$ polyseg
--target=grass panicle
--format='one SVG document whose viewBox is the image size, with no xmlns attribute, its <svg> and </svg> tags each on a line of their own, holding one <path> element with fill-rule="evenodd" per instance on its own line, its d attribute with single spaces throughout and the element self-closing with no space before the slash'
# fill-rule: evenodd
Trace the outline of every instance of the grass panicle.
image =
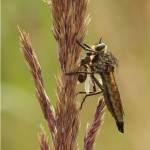
<svg viewBox="0 0 150 150">
<path fill-rule="evenodd" d="M 61 68 L 61 72 L 57 80 L 57 101 L 56 116 L 57 120 L 56 127 L 57 131 L 56 136 L 56 149 L 61 149 L 65 150 L 72 149 L 72 150 L 77 149 L 77 139 L 79 127 L 79 112 L 77 106 L 76 98 L 76 94 L 77 76 L 65 76 L 64 73 L 73 71 L 77 70 L 80 53 L 81 49 L 76 41 L 83 41 L 86 34 L 86 28 L 90 18 L 86 16 L 86 12 L 88 1 L 86 0 L 51 0 L 50 8 L 52 12 L 53 26 L 53 33 L 56 40 L 58 44 L 59 59 Z"/>
</svg>

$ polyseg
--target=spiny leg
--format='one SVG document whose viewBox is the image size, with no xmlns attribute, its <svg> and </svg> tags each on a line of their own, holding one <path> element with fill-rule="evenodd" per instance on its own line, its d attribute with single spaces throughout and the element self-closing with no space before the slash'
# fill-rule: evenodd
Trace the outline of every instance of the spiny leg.
<svg viewBox="0 0 150 150">
<path fill-rule="evenodd" d="M 83 73 L 88 74 L 92 74 L 92 72 L 81 71 L 78 71 L 74 72 L 69 72 L 64 74 L 67 75 L 71 75 Z"/>
<path fill-rule="evenodd" d="M 84 50 L 91 51 L 91 49 L 88 45 L 84 44 L 83 45 L 78 41 L 76 41 L 78 45 L 84 49 Z"/>
<path fill-rule="evenodd" d="M 88 92 L 88 93 L 92 93 L 96 92 L 96 86 L 91 86 L 93 87 L 93 91 Z M 79 91 L 77 94 L 77 95 L 80 94 L 87 94 L 87 92 L 83 91 Z"/>
<path fill-rule="evenodd" d="M 88 44 L 82 44 L 85 46 L 90 49 L 91 49 L 90 46 L 86 45 Z"/>
<path fill-rule="evenodd" d="M 89 46 L 85 44 L 83 46 L 78 40 L 77 42 L 79 46 L 80 46 L 85 50 L 89 52 L 91 52 L 95 54 L 99 53 L 97 51 L 93 51 Z"/>
</svg>

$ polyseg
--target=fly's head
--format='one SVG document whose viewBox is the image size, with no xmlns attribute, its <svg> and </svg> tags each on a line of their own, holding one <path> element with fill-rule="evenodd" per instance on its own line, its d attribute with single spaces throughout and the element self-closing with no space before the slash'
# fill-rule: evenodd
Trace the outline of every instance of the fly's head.
<svg viewBox="0 0 150 150">
<path fill-rule="evenodd" d="M 102 44 L 100 39 L 100 42 L 97 44 L 91 47 L 94 50 L 98 52 L 97 54 L 93 55 L 91 55 L 91 65 L 94 66 L 94 70 L 99 70 L 101 72 L 107 72 L 111 71 L 114 72 L 114 71 L 118 66 L 118 61 L 114 56 L 108 49 L 107 51 L 107 44 L 106 46 L 103 42 Z"/>
<path fill-rule="evenodd" d="M 107 45 L 104 44 L 106 43 L 99 43 L 99 44 L 92 46 L 96 49 L 94 50 L 98 52 L 102 52 L 106 50 L 107 50 Z"/>
<path fill-rule="evenodd" d="M 101 37 L 98 43 L 91 47 L 91 48 L 99 53 L 101 53 L 107 50 L 107 45 L 104 43 L 102 43 L 102 37 Z"/>
<path fill-rule="evenodd" d="M 118 66 L 118 61 L 115 57 L 111 52 L 112 51 L 107 50 L 107 45 L 106 45 L 103 43 L 101 43 L 102 37 L 99 42 L 95 47 L 96 51 L 100 52 L 99 53 L 99 58 L 101 61 L 99 62 L 104 70 L 107 71 L 114 71 L 114 68 L 115 70 Z"/>
<path fill-rule="evenodd" d="M 104 53 L 108 52 L 107 51 L 107 45 L 106 44 L 101 42 L 102 38 L 101 38 L 98 44 L 93 45 L 93 46 L 90 48 L 94 51 L 98 53 L 93 54 L 89 57 L 91 57 L 91 62 L 97 62 L 101 61 L 102 56 L 103 58 Z"/>
</svg>

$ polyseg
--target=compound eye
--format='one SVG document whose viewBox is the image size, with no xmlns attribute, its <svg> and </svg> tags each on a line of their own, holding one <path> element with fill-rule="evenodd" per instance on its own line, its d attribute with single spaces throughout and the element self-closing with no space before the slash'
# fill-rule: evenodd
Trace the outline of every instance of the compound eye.
<svg viewBox="0 0 150 150">
<path fill-rule="evenodd" d="M 97 51 L 103 50 L 104 49 L 106 45 L 103 43 L 96 45 L 95 47 Z"/>
</svg>

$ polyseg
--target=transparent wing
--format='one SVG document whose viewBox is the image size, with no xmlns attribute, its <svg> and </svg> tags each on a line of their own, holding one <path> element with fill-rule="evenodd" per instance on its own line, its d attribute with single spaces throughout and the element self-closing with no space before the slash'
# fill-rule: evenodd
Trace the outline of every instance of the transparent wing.
<svg viewBox="0 0 150 150">
<path fill-rule="evenodd" d="M 89 94 L 91 85 L 93 86 L 94 85 L 89 74 L 88 73 L 87 78 L 85 82 L 85 91 L 88 95 Z"/>
<path fill-rule="evenodd" d="M 88 73 L 87 78 L 85 82 L 85 91 L 88 95 L 90 91 L 90 87 L 93 86 L 94 86 L 94 82 L 91 78 L 89 74 Z M 102 85 L 102 80 L 100 76 L 101 75 L 95 74 L 95 75 L 95 76 L 101 85 Z"/>
<path fill-rule="evenodd" d="M 87 79 L 85 81 L 85 91 L 88 95 L 90 91 L 90 84 L 89 79 L 89 75 L 87 75 Z"/>
<path fill-rule="evenodd" d="M 95 76 L 101 85 L 102 85 L 102 80 L 99 74 L 95 74 Z"/>
</svg>

